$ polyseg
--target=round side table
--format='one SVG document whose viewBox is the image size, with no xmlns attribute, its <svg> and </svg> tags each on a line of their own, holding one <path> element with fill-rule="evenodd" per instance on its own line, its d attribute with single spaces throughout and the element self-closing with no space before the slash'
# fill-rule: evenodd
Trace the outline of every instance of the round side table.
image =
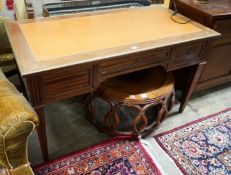
<svg viewBox="0 0 231 175">
<path fill-rule="evenodd" d="M 87 96 L 83 104 L 88 119 L 100 130 L 109 134 L 127 136 L 136 136 L 140 135 L 144 137 L 150 134 L 155 128 L 159 126 L 173 106 L 175 98 L 174 85 L 174 78 L 172 73 L 166 73 L 163 68 L 159 67 L 156 68 L 148 69 L 108 79 L 101 83 L 101 84 L 97 91 L 92 95 Z M 97 107 L 97 103 L 104 103 L 104 106 Z M 107 111 L 103 110 L 107 107 Z"/>
</svg>

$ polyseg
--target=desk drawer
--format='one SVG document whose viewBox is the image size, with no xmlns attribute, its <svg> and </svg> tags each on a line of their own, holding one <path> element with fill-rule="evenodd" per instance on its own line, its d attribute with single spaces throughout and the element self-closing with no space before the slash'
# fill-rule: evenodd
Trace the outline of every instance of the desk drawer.
<svg viewBox="0 0 231 175">
<path fill-rule="evenodd" d="M 200 58 L 201 53 L 204 45 L 203 43 L 199 43 L 195 44 L 195 42 L 193 45 L 189 45 L 177 47 L 178 48 L 173 49 L 173 51 L 171 59 L 171 64 L 184 64 L 188 62 L 193 62 L 191 61 L 199 60 Z"/>
<path fill-rule="evenodd" d="M 90 91 L 92 86 L 92 69 L 91 67 L 85 68 L 73 67 L 69 67 L 71 68 L 66 68 L 62 70 L 60 70 L 54 71 L 44 76 L 44 81 L 46 92 L 45 91 L 46 97 L 46 101 L 51 101 L 55 99 L 62 99 L 70 96 L 82 94 L 82 93 Z"/>
<path fill-rule="evenodd" d="M 144 67 L 151 66 L 163 62 L 167 61 L 168 57 L 169 59 L 170 49 L 162 49 L 160 50 L 155 50 L 145 51 L 137 53 L 130 54 L 128 55 L 115 58 L 111 59 L 113 60 L 104 61 L 98 64 L 98 75 L 102 76 L 106 75 L 115 74 L 121 74 L 127 71 L 129 72 L 129 69 L 135 69 L 133 68 L 141 69 Z"/>
</svg>

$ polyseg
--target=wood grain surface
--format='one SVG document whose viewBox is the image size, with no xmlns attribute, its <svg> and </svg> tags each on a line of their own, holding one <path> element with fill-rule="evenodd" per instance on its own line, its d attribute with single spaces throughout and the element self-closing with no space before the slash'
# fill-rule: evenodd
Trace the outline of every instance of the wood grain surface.
<svg viewBox="0 0 231 175">
<path fill-rule="evenodd" d="M 195 3 L 190 0 L 180 0 L 184 3 L 195 9 L 197 9 L 208 15 L 216 17 L 219 16 L 231 16 L 231 0 L 218 0 L 220 1 L 214 0 L 208 0 L 208 3 Z M 193 15 L 198 15 L 196 14 L 195 14 Z"/>
</svg>

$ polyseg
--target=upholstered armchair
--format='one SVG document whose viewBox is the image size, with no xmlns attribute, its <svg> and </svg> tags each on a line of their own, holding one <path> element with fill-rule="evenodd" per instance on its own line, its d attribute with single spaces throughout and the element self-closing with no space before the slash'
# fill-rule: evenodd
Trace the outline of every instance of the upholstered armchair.
<svg viewBox="0 0 231 175">
<path fill-rule="evenodd" d="M 0 174 L 3 173 L 2 169 L 5 169 L 5 173 L 12 175 L 33 175 L 33 172 L 28 161 L 27 152 L 27 148 L 28 138 L 34 129 L 35 129 L 39 122 L 38 118 L 36 114 L 32 108 L 26 100 L 23 95 L 18 92 L 14 85 L 9 82 L 6 78 L 0 68 Z"/>
</svg>

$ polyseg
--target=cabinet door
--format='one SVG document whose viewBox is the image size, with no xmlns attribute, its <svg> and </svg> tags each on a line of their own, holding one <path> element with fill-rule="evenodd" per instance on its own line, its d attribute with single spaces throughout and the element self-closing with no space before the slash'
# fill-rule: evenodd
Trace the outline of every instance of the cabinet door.
<svg viewBox="0 0 231 175">
<path fill-rule="evenodd" d="M 209 57 L 207 61 L 207 64 L 204 69 L 200 78 L 199 82 L 203 82 L 214 79 L 219 78 L 230 75 L 231 73 L 231 41 L 230 43 L 220 44 L 222 45 L 217 45 L 212 49 Z"/>
<path fill-rule="evenodd" d="M 231 80 L 231 29 L 231 19 L 226 19 L 222 20 L 219 20 L 215 22 L 212 28 L 217 31 L 221 33 L 222 37 L 213 42 L 214 47 L 211 50 L 209 57 L 207 61 L 207 64 L 202 72 L 199 82 L 199 89 L 204 87 L 205 88 L 224 83 Z"/>
</svg>

